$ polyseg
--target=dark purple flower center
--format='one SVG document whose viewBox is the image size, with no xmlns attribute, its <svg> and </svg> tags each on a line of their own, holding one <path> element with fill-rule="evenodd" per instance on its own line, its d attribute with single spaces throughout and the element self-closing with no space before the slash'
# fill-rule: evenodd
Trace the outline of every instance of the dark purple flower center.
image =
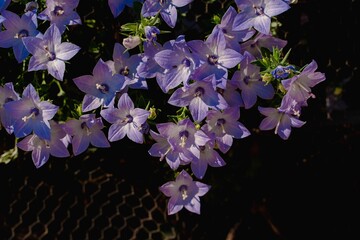
<svg viewBox="0 0 360 240">
<path fill-rule="evenodd" d="M 49 50 L 48 46 L 45 46 L 44 49 L 46 51 L 46 55 L 49 61 L 52 61 L 56 59 L 56 54 L 54 52 L 50 51 Z"/>
<path fill-rule="evenodd" d="M 205 92 L 204 88 L 200 87 L 197 87 L 195 91 L 195 92 L 194 96 L 197 97 L 201 97 Z"/>
<path fill-rule="evenodd" d="M 263 15 L 264 14 L 264 10 L 263 7 L 259 6 L 258 6 L 254 4 L 253 7 L 255 11 L 256 15 Z"/>
<path fill-rule="evenodd" d="M 204 152 L 203 151 L 205 150 L 205 146 L 199 146 L 200 151 Z"/>
<path fill-rule="evenodd" d="M 245 76 L 243 79 L 244 83 L 248 85 L 249 84 L 250 76 Z"/>
<path fill-rule="evenodd" d="M 86 122 L 82 122 L 80 126 L 81 126 L 81 129 L 88 129 Z"/>
<path fill-rule="evenodd" d="M 187 139 L 188 139 L 189 134 L 190 133 L 186 130 L 179 132 L 180 143 L 178 144 L 182 147 L 185 147 Z"/>
<path fill-rule="evenodd" d="M 59 16 L 63 15 L 65 11 L 64 10 L 61 6 L 55 6 L 54 10 L 53 11 L 54 15 Z"/>
<path fill-rule="evenodd" d="M 29 36 L 29 34 L 28 30 L 24 29 L 21 30 L 17 33 L 16 34 L 14 38 L 21 39 L 21 38 Z"/>
<path fill-rule="evenodd" d="M 217 64 L 218 60 L 219 57 L 216 55 L 209 55 L 207 56 L 208 58 L 208 62 L 210 65 L 214 65 Z"/>
<path fill-rule="evenodd" d="M 182 138 L 188 138 L 189 134 L 190 133 L 186 130 L 183 130 L 185 131 L 181 131 L 179 134 L 179 137 Z"/>
<path fill-rule="evenodd" d="M 109 92 L 109 87 L 108 85 L 104 83 L 100 84 L 96 83 L 96 87 L 101 93 L 105 94 Z"/>
<path fill-rule="evenodd" d="M 182 60 L 182 64 L 186 67 L 190 67 L 191 63 L 189 59 L 185 58 Z"/>
<path fill-rule="evenodd" d="M 226 120 L 222 118 L 221 118 L 217 120 L 216 124 L 217 126 L 221 126 L 225 124 L 226 122 Z"/>
<path fill-rule="evenodd" d="M 126 122 L 128 123 L 132 123 L 133 122 L 133 118 L 129 113 L 126 117 Z"/>
<path fill-rule="evenodd" d="M 120 69 L 119 71 L 119 75 L 120 74 L 124 76 L 128 76 L 130 72 L 130 68 L 129 70 L 128 66 L 124 66 L 126 67 Z"/>
<path fill-rule="evenodd" d="M 185 184 L 181 185 L 179 188 L 179 192 L 181 193 L 182 200 L 186 200 L 187 197 L 188 199 L 188 190 L 187 192 L 188 188 L 187 185 L 183 185 Z"/>
<path fill-rule="evenodd" d="M 30 112 L 32 115 L 37 116 L 38 116 L 40 112 L 38 108 L 33 108 Z"/>
<path fill-rule="evenodd" d="M 30 114 L 28 116 L 24 116 L 22 119 L 25 123 L 28 119 L 38 116 L 40 114 L 40 110 L 37 108 L 35 107 L 30 110 Z"/>
</svg>

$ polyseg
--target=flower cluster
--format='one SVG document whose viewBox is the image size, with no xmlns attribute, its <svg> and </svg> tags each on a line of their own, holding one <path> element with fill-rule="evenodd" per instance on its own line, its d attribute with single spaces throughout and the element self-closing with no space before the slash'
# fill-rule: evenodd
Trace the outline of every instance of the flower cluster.
<svg viewBox="0 0 360 240">
<path fill-rule="evenodd" d="M 307 106 L 309 99 L 313 98 L 312 87 L 325 80 L 325 74 L 316 71 L 318 67 L 315 60 L 300 68 L 288 62 L 289 52 L 282 52 L 288 41 L 276 37 L 272 30 L 272 19 L 290 9 L 291 2 L 283 0 L 241 0 L 229 1 L 229 7 L 221 18 L 215 18 L 210 34 L 201 39 L 188 40 L 186 35 L 180 35 L 161 43 L 159 35 L 168 33 L 159 29 L 160 25 L 173 30 L 178 22 L 178 10 L 190 5 L 193 0 L 108 0 L 107 5 L 114 18 L 118 18 L 125 9 L 140 9 L 139 18 L 123 24 L 120 29 L 125 36 L 121 43 L 115 40 L 111 59 L 99 58 L 90 73 L 71 79 L 82 95 L 75 113 L 61 110 L 67 106 L 59 106 L 40 95 L 41 85 L 37 79 L 27 84 L 14 82 L 10 79 L 1 80 L 0 91 L 0 125 L 9 135 L 13 134 L 18 142 L 14 148 L 32 152 L 32 160 L 37 168 L 44 166 L 51 156 L 62 158 L 83 154 L 89 147 L 110 148 L 112 142 L 127 138 L 140 145 L 146 141 L 153 144 L 147 152 L 152 156 L 165 161 L 176 177 L 175 181 L 167 182 L 158 189 L 170 198 L 168 205 L 168 214 L 174 214 L 184 207 L 191 212 L 200 213 L 200 197 L 209 192 L 210 186 L 194 180 L 204 178 L 208 167 L 222 167 L 227 164 L 223 158 L 233 145 L 234 139 L 243 139 L 252 133 L 240 120 L 240 113 L 255 106 L 263 117 L 259 125 L 260 130 L 271 130 L 284 140 L 289 138 L 292 128 L 299 128 L 306 123 L 300 119 L 302 108 Z M 50 77 L 60 89 L 58 96 L 63 95 L 61 86 L 67 78 L 65 69 L 74 56 L 83 50 L 78 45 L 67 41 L 72 27 L 83 25 L 82 18 L 76 11 L 80 0 L 52 0 L 27 2 L 23 15 L 10 11 L 10 0 L 0 1 L 0 48 L 12 48 L 12 56 L 25 67 L 27 72 L 41 72 L 44 86 Z M 157 116 L 167 108 L 151 104 L 151 98 L 145 106 L 141 104 L 141 91 L 151 90 L 148 85 L 149 80 L 155 81 L 167 104 L 178 109 L 175 115 L 167 115 L 167 122 L 159 122 Z M 8 162 L 7 155 L 3 155 L 0 162 Z"/>
</svg>

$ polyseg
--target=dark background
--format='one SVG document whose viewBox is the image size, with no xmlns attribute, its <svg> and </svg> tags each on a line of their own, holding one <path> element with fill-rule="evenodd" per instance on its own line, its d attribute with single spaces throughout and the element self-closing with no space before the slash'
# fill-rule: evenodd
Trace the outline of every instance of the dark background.
<svg viewBox="0 0 360 240">
<path fill-rule="evenodd" d="M 146 154 L 152 143 L 140 145 L 124 140 L 114 143 L 111 149 L 101 149 L 68 159 L 52 159 L 40 169 L 34 169 L 30 154 L 20 153 L 19 159 L 8 164 L 0 166 L 0 222 L 4 223 L 0 231 L 0 239 L 139 239 L 254 239 L 258 240 L 349 239 L 360 239 L 359 201 L 360 177 L 360 150 L 359 65 L 359 48 L 358 39 L 355 35 L 359 28 L 359 0 L 342 0 L 332 4 L 325 0 L 299 0 L 291 9 L 278 17 L 282 24 L 278 36 L 288 40 L 287 48 L 291 48 L 290 62 L 300 66 L 309 63 L 313 58 L 318 64 L 318 71 L 325 73 L 327 79 L 314 88 L 315 99 L 309 100 L 309 106 L 303 109 L 301 119 L 307 122 L 302 128 L 293 130 L 289 139 L 285 142 L 271 132 L 256 132 L 260 117 L 255 110 L 242 112 L 241 121 L 252 131 L 252 135 L 244 139 L 235 141 L 232 149 L 224 158 L 228 165 L 222 168 L 209 168 L 202 182 L 212 185 L 212 189 L 201 200 L 201 216 L 184 210 L 173 216 L 166 216 L 167 198 L 158 192 L 157 187 L 172 178 L 167 166 Z M 113 33 L 120 20 L 112 18 L 106 5 L 100 5 L 95 1 L 81 1 L 78 9 L 79 15 L 102 20 L 94 28 L 78 27 L 69 38 L 84 49 L 102 41 L 99 53 L 84 51 L 76 56 L 67 67 L 69 78 L 89 73 L 99 56 L 106 60 L 110 59 L 114 39 L 121 41 L 122 36 Z M 206 26 L 214 11 L 225 11 L 226 1 L 216 1 L 206 6 L 205 1 L 195 0 L 186 19 L 179 19 L 188 28 L 175 27 L 173 34 L 184 33 L 191 38 L 197 38 L 200 26 Z M 1 75 L 16 76 L 16 71 L 1 66 Z M 2 131 L 2 147 L 13 140 Z M 131 11 L 125 9 L 125 14 L 132 15 Z M 82 68 L 76 63 L 81 61 Z M 0 49 L 3 57 L 4 49 Z"/>
</svg>

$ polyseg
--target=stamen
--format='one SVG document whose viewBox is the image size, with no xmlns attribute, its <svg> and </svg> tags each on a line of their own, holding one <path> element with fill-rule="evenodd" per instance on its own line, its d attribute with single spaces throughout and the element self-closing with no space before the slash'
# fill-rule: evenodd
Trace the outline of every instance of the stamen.
<svg viewBox="0 0 360 240">
<path fill-rule="evenodd" d="M 96 83 L 96 87 L 101 93 L 105 94 L 109 92 L 109 87 L 108 85 L 103 83 L 104 84 L 100 84 Z"/>
<path fill-rule="evenodd" d="M 185 185 L 181 185 L 179 188 L 180 193 L 181 191 L 182 200 L 186 200 L 186 198 L 188 198 L 187 186 Z"/>
</svg>

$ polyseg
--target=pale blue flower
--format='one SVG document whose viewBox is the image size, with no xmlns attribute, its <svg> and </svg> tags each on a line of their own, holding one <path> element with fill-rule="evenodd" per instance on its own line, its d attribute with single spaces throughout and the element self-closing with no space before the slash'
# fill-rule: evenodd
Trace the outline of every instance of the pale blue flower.
<svg viewBox="0 0 360 240">
<path fill-rule="evenodd" d="M 55 24 L 58 28 L 61 34 L 65 31 L 67 25 L 75 25 L 80 24 L 82 23 L 80 17 L 76 11 L 74 9 L 78 6 L 79 2 L 79 0 L 46 0 L 46 6 L 45 10 L 41 12 L 38 16 L 39 19 L 47 21 L 50 21 L 50 24 Z"/>
<path fill-rule="evenodd" d="M 159 189 L 165 196 L 170 197 L 168 204 L 168 214 L 171 215 L 176 213 L 180 211 L 184 207 L 191 212 L 195 213 L 200 214 L 200 197 L 206 194 L 209 190 L 210 186 L 197 181 L 193 181 L 192 177 L 183 169 L 176 178 L 175 181 L 171 181 L 166 183 L 162 185 Z"/>
<path fill-rule="evenodd" d="M 61 35 L 59 30 L 56 25 L 53 24 L 46 30 L 42 38 L 34 37 L 26 37 L 22 39 L 24 44 L 26 48 L 32 55 L 30 59 L 28 67 L 28 71 L 34 71 L 43 70 L 47 69 L 48 73 L 52 76 L 58 80 L 62 81 L 64 76 L 65 68 L 65 61 L 70 60 L 73 56 L 77 54 L 80 49 L 80 47 L 76 45 L 69 42 L 61 42 Z"/>
<path fill-rule="evenodd" d="M 22 98 L 18 100 L 8 102 L 4 105 L 5 111 L 12 118 L 14 129 L 14 133 L 17 138 L 24 137 L 30 134 L 32 131 L 39 137 L 46 140 L 50 140 L 51 136 L 51 128 L 49 122 L 54 116 L 57 112 L 59 107 L 53 104 L 48 101 L 41 101 L 39 96 L 32 84 L 29 84 L 24 90 L 22 94 Z"/>
<path fill-rule="evenodd" d="M 143 143 L 144 139 L 142 131 L 143 129 L 142 127 L 145 123 L 150 113 L 149 111 L 139 108 L 135 108 L 133 102 L 127 93 L 123 93 L 118 101 L 117 108 L 110 108 L 101 110 L 100 115 L 107 121 L 111 124 L 108 134 L 108 138 L 110 142 L 117 141 L 127 136 L 131 140 L 139 144 Z"/>
<path fill-rule="evenodd" d="M 40 138 L 35 134 L 30 135 L 25 138 L 16 144 L 21 149 L 25 151 L 32 151 L 32 159 L 35 166 L 39 168 L 45 164 L 49 159 L 50 155 L 61 158 L 71 156 L 66 146 L 62 140 L 67 136 L 61 125 L 50 119 L 51 133 L 51 139 L 47 140 Z"/>
<path fill-rule="evenodd" d="M 102 130 L 104 127 L 101 117 L 96 118 L 95 114 L 86 114 L 77 119 L 71 119 L 66 122 L 64 126 L 65 132 L 71 136 L 72 150 L 75 156 L 85 152 L 90 145 L 91 144 L 96 147 L 103 148 L 107 148 L 111 146 L 107 139 L 103 131 Z"/>
<path fill-rule="evenodd" d="M 92 75 L 84 75 L 73 79 L 74 82 L 79 89 L 86 94 L 84 97 L 82 104 L 82 111 L 87 112 L 99 108 L 100 106 L 109 107 L 113 107 L 115 101 L 116 93 L 119 92 L 126 86 L 124 77 L 119 74 L 114 74 L 111 68 L 101 59 L 99 59 L 92 72 Z"/>
</svg>

